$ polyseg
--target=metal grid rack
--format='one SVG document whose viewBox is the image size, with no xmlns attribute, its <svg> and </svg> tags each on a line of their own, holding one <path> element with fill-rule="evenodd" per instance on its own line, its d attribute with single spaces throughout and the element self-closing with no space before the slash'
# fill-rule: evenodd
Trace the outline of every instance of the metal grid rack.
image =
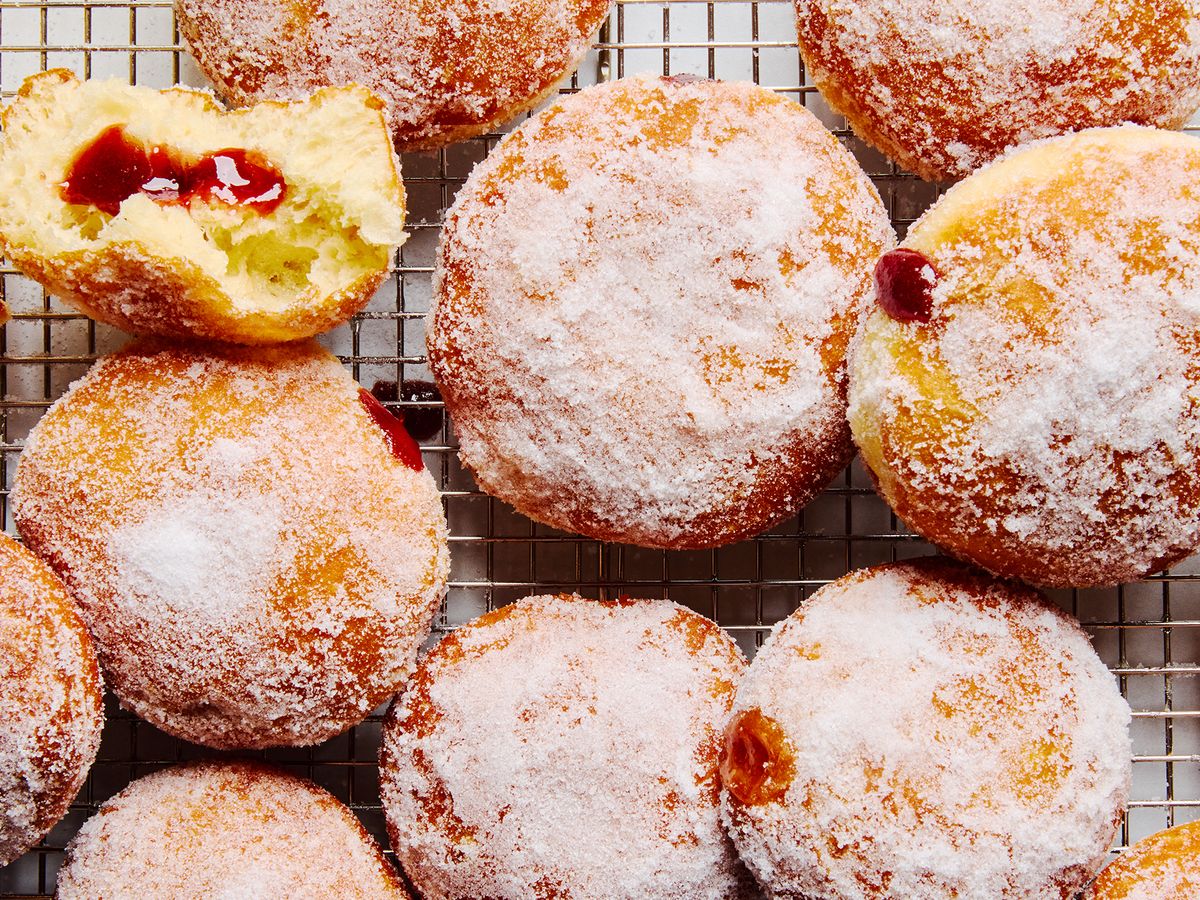
<svg viewBox="0 0 1200 900">
<path fill-rule="evenodd" d="M 931 548 L 904 529 L 873 491 L 857 463 L 797 517 L 755 540 L 713 551 L 665 552 L 597 543 L 536 525 L 480 492 L 457 462 L 451 425 L 423 446 L 431 470 L 440 481 L 451 529 L 452 582 L 433 637 L 484 611 L 530 593 L 576 590 L 589 596 L 667 596 L 719 621 L 751 655 L 771 628 L 816 588 L 856 567 L 930 553 Z M 1134 790 L 1119 845 L 1200 814 L 1200 562 L 1197 556 L 1167 574 L 1111 590 L 1059 592 L 1053 598 L 1083 621 L 1134 709 Z M 939 194 L 937 188 L 902 172 L 851 135 L 806 81 L 795 45 L 791 0 L 618 0 L 593 49 L 564 91 L 643 70 L 753 80 L 802 102 L 839 135 L 873 178 L 900 234 Z M 156 87 L 205 83 L 179 44 L 170 0 L 0 0 L 0 93 L 9 98 L 27 75 L 47 67 L 68 67 L 85 77 L 114 77 Z M 377 380 L 426 379 L 422 323 L 429 306 L 431 268 L 442 214 L 470 170 L 500 138 L 491 134 L 435 153 L 405 155 L 403 162 L 412 236 L 399 254 L 393 275 L 362 314 L 322 339 L 368 388 Z M 7 493 L 23 440 L 47 406 L 99 355 L 121 346 L 121 333 L 80 316 L 5 265 L 0 272 L 14 318 L 0 333 L 0 498 L 8 532 Z M 0 871 L 0 896 L 51 895 L 64 846 L 96 806 L 140 775 L 180 760 L 217 755 L 170 737 L 118 708 L 109 698 L 108 723 L 97 763 L 71 811 L 39 847 Z M 313 748 L 272 750 L 258 755 L 321 783 L 351 807 L 386 846 L 375 765 L 382 709 L 373 716 L 350 732 Z"/>
</svg>

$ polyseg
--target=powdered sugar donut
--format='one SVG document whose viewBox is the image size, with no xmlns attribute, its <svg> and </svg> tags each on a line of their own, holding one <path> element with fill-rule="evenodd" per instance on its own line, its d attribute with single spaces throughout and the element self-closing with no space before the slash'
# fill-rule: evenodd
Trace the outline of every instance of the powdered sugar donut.
<svg viewBox="0 0 1200 900">
<path fill-rule="evenodd" d="M 491 130 L 532 107 L 554 91 L 556 84 L 579 64 L 608 12 L 611 0 L 307 0 L 175 0 L 180 32 L 202 69 L 228 101 L 241 106 L 264 99 L 295 99 L 327 85 L 361 84 L 386 99 L 398 149 L 407 151 L 438 148 Z"/>
<path fill-rule="evenodd" d="M 1200 387 L 1200 198 L 1194 186 L 1200 170 L 1200 141 L 1178 134 L 1131 126 L 1087 131 L 1022 150 L 956 186 L 911 229 L 903 246 L 880 262 L 880 304 L 868 315 L 852 354 L 849 416 L 855 439 L 883 497 L 907 524 L 952 553 L 1000 574 L 1044 585 L 1078 587 L 1134 580 L 1184 557 L 1200 544 L 1200 408 L 1193 399 Z"/>
<path fill-rule="evenodd" d="M 387 716 L 380 762 L 382 795 L 392 843 L 405 872 L 422 895 L 431 898 L 654 898 L 698 900 L 737 897 L 742 871 L 718 820 L 716 763 L 721 731 L 745 661 L 735 644 L 711 621 L 666 601 L 597 602 L 574 596 L 533 597 L 487 614 L 451 633 L 423 659 L 408 689 Z"/>
<path fill-rule="evenodd" d="M 61 580 L 43 563 L 6 535 L 0 535 L 0 866 L 6 865 L 32 846 L 61 819 L 81 788 L 98 749 L 103 722 L 103 689 L 91 639 Z"/>
<path fill-rule="evenodd" d="M 991 900 L 1069 900 L 1101 864 L 1120 821 L 1130 777 L 1129 709 L 1078 624 L 1027 589 L 992 580 L 948 561 L 933 559 L 857 571 L 820 590 L 772 634 L 739 686 L 722 756 L 723 815 L 743 859 L 773 897 L 848 900 L 987 898 Z"/>
<path fill-rule="evenodd" d="M 909 169 L 928 179 L 963 177 L 1017 144 L 1081 129 L 1130 122 L 1167 128 L 1180 128 L 1200 104 L 1200 7 L 1192 0 L 1040 0 L 1020 3 L 994 0 L 795 0 L 800 45 L 808 71 L 832 107 L 843 114 L 858 134 Z"/>
<path fill-rule="evenodd" d="M 396 900 L 409 897 L 389 863 L 352 813 L 335 798 L 312 782 L 249 762 L 203 762 L 174 767 L 140 778 L 101 806 L 100 811 L 86 822 L 69 846 L 65 863 L 59 872 L 56 896 L 62 900 L 138 898 L 256 898 Z"/>
<path fill-rule="evenodd" d="M 353 725 L 397 691 L 413 664 L 444 590 L 448 567 L 446 526 L 435 484 L 422 465 L 419 450 L 395 420 L 355 383 L 331 355 L 310 342 L 246 350 L 143 343 L 101 360 L 54 405 L 33 431 L 20 459 L 11 506 L 22 535 L 63 577 L 81 605 L 115 693 L 135 712 L 172 734 L 213 747 L 253 747 L 317 743 Z"/>
<path fill-rule="evenodd" d="M 435 302 L 427 339 L 431 366 L 454 422 L 463 460 L 482 487 L 537 521 L 599 539 L 670 548 L 719 546 L 759 533 L 805 504 L 847 463 L 851 452 L 844 416 L 844 353 L 870 291 L 870 266 L 894 239 L 879 197 L 856 163 L 811 114 L 792 102 L 751 84 L 640 77 L 592 87 L 555 104 L 514 131 L 473 173 L 448 214 L 435 275 Z"/>
<path fill-rule="evenodd" d="M 1154 834 L 1140 841 L 1102 871 L 1095 881 L 1084 894 L 1082 900 L 1191 900 L 1200 895 L 1200 821 L 1193 821 Z"/>
</svg>

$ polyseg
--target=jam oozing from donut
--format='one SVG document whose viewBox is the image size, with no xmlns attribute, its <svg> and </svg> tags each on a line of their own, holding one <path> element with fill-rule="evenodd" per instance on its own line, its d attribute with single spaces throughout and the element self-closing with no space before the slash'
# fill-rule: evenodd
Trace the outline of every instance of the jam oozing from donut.
<svg viewBox="0 0 1200 900">
<path fill-rule="evenodd" d="M 121 124 L 104 130 L 80 152 L 70 166 L 60 187 L 62 199 L 67 203 L 93 206 L 110 215 L 117 215 L 123 201 L 140 192 L 158 203 L 187 203 L 194 198 L 236 206 L 250 206 L 261 214 L 271 213 L 283 200 L 287 189 L 283 174 L 260 154 L 242 149 L 227 149 L 191 158 L 162 145 L 149 145 L 129 135 Z"/>
<path fill-rule="evenodd" d="M 928 322 L 932 315 L 933 290 L 937 280 L 937 274 L 930 261 L 920 252 L 906 248 L 897 248 L 887 253 L 879 260 L 874 271 L 877 302 L 892 317 L 900 321 Z"/>
<path fill-rule="evenodd" d="M 131 140 L 120 126 L 113 126 L 106 129 L 81 151 L 71 165 L 61 186 L 62 197 L 68 203 L 94 206 L 111 215 L 115 215 L 124 199 L 140 191 L 153 177 L 150 156 L 140 144 Z"/>
<path fill-rule="evenodd" d="M 401 422 L 385 408 L 373 394 L 364 388 L 359 388 L 359 401 L 372 419 L 381 429 L 393 455 L 404 464 L 415 471 L 423 471 L 424 465 L 419 446 L 408 433 Z"/>
<path fill-rule="evenodd" d="M 253 206 L 261 213 L 269 212 L 281 203 L 286 192 L 286 184 L 281 173 L 260 154 L 242 149 L 231 148 L 207 154 L 195 162 L 187 177 L 187 189 L 192 194 L 216 199 L 229 205 Z"/>
<path fill-rule="evenodd" d="M 781 728 L 776 721 L 762 714 L 761 710 L 754 708 L 741 712 L 727 727 L 720 762 L 720 773 L 723 786 L 740 803 L 747 806 L 755 806 L 778 801 L 784 796 L 794 777 L 794 757 Z"/>
<path fill-rule="evenodd" d="M 405 379 L 399 387 L 395 381 L 385 380 L 376 381 L 370 390 L 375 398 L 383 402 L 392 402 L 399 401 L 425 403 L 440 403 L 442 399 L 437 386 L 430 381 Z M 418 441 L 430 439 L 440 432 L 443 422 L 443 409 L 430 406 L 403 407 L 401 413 L 402 421 L 407 432 Z"/>
</svg>

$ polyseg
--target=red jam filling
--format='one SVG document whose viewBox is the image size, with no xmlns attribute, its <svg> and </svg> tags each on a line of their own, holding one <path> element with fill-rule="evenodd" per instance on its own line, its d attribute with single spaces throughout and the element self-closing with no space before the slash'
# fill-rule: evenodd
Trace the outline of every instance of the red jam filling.
<svg viewBox="0 0 1200 900">
<path fill-rule="evenodd" d="M 720 763 L 720 774 L 723 786 L 735 800 L 746 806 L 754 806 L 778 801 L 783 798 L 794 777 L 794 757 L 781 728 L 776 721 L 762 714 L 761 710 L 754 708 L 741 712 L 727 728 Z"/>
<path fill-rule="evenodd" d="M 250 206 L 261 214 L 268 214 L 282 202 L 286 193 L 286 183 L 281 173 L 260 154 L 242 149 L 222 150 L 199 157 L 189 157 L 161 145 L 147 145 L 129 135 L 120 124 L 104 130 L 82 150 L 71 164 L 60 187 L 63 200 L 70 204 L 91 205 L 110 215 L 118 214 L 122 201 L 140 192 L 158 203 L 187 203 L 194 198 L 236 206 Z"/>
<path fill-rule="evenodd" d="M 405 465 L 417 472 L 424 470 L 424 465 L 419 446 L 407 432 L 401 422 L 386 409 L 372 393 L 364 388 L 359 388 L 359 401 L 372 419 L 381 429 L 393 455 Z"/>
<path fill-rule="evenodd" d="M 877 263 L 874 273 L 877 302 L 892 317 L 900 321 L 929 322 L 932 316 L 933 290 L 937 280 L 937 274 L 930 261 L 920 252 L 905 248 L 898 248 L 887 253 Z"/>
</svg>

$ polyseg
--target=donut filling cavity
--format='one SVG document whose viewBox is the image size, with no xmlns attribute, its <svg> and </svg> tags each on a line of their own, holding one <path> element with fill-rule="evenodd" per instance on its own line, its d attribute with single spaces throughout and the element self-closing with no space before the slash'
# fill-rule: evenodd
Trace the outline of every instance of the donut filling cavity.
<svg viewBox="0 0 1200 900">
<path fill-rule="evenodd" d="M 359 393 L 360 402 L 372 419 L 382 430 L 393 455 L 408 467 L 418 472 L 425 469 L 419 446 L 408 433 L 401 422 L 381 404 L 372 393 L 364 388 L 360 388 Z"/>
<path fill-rule="evenodd" d="M 61 185 L 61 197 L 67 203 L 93 206 L 112 216 L 118 215 L 122 202 L 139 192 L 160 203 L 189 204 L 193 199 L 235 206 L 248 206 L 265 215 L 273 211 L 285 198 L 287 184 L 278 169 L 257 152 L 233 148 L 190 158 L 167 146 L 146 144 L 128 134 L 123 125 L 114 125 L 105 129 L 81 151 L 71 164 Z"/>
<path fill-rule="evenodd" d="M 892 318 L 901 321 L 929 322 L 932 315 L 932 293 L 937 281 L 937 274 L 930 261 L 920 252 L 906 248 L 899 248 L 886 253 L 877 263 L 874 273 L 877 302 Z"/>
<path fill-rule="evenodd" d="M 411 403 L 442 403 L 442 397 L 436 384 L 423 380 L 405 380 L 401 383 L 385 380 L 376 381 L 370 392 L 378 400 L 382 402 L 404 401 Z M 405 407 L 400 418 L 407 433 L 417 441 L 427 440 L 434 437 L 441 431 L 443 423 L 443 410 L 432 406 Z"/>
<path fill-rule="evenodd" d="M 776 721 L 762 714 L 761 710 L 755 708 L 741 712 L 727 728 L 720 766 L 721 779 L 725 789 L 743 805 L 754 806 L 777 802 L 783 798 L 794 777 L 793 754 L 787 745 L 783 731 Z"/>
</svg>

